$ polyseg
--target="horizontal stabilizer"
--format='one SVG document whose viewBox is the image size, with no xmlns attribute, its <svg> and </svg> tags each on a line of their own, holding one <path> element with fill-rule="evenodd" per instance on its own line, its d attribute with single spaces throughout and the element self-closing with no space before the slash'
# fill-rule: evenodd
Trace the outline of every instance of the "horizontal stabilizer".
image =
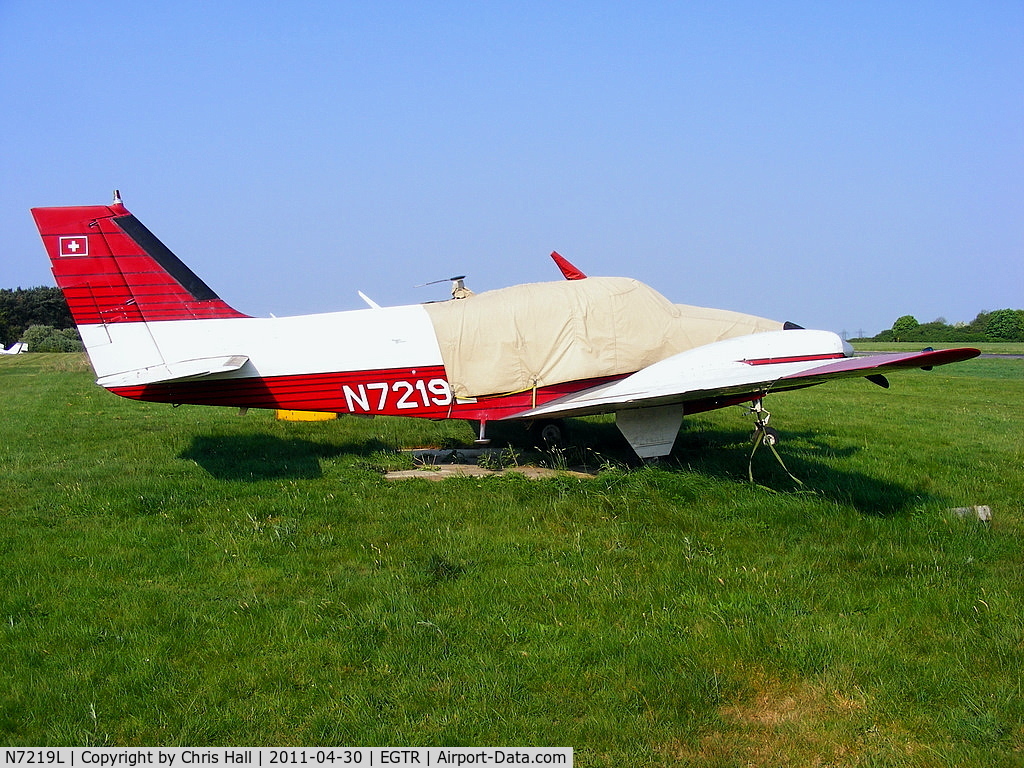
<svg viewBox="0 0 1024 768">
<path fill-rule="evenodd" d="M 162 382 L 206 377 L 211 375 L 231 372 L 239 369 L 247 363 L 249 359 L 245 354 L 228 356 L 193 359 L 158 365 L 110 375 L 98 379 L 97 384 L 106 388 L 152 384 Z"/>
</svg>

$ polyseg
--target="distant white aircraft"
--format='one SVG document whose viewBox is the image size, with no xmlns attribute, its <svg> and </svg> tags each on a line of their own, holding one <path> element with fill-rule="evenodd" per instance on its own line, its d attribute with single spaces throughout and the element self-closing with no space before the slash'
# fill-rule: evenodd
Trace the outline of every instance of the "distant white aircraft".
<svg viewBox="0 0 1024 768">
<path fill-rule="evenodd" d="M 0 348 L 0 354 L 7 355 L 14 355 L 23 353 L 28 351 L 28 344 L 24 342 L 16 342 L 9 348 L 5 350 Z"/>
<path fill-rule="evenodd" d="M 888 387 L 883 371 L 930 367 L 972 358 L 980 352 L 970 348 L 855 357 L 853 348 L 836 334 L 729 311 L 673 304 L 649 287 L 628 278 L 588 277 L 556 254 L 552 254 L 567 280 L 522 285 L 476 294 L 456 290 L 454 300 L 410 306 L 382 307 L 371 302 L 368 309 L 278 318 L 253 318 L 228 306 L 116 199 L 111 206 L 33 208 L 32 213 L 101 386 L 125 397 L 150 401 L 478 421 L 481 443 L 489 420 L 531 421 L 542 439 L 554 442 L 562 438 L 562 417 L 614 412 L 619 430 L 642 459 L 670 454 L 684 415 L 750 402 L 763 438 L 774 443 L 761 400 L 770 393 L 807 387 L 837 378 L 862 377 Z"/>
</svg>

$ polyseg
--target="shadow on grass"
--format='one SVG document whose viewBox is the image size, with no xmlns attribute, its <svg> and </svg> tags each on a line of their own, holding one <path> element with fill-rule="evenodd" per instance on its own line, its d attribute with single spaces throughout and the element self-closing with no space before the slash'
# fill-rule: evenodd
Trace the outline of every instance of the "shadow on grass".
<svg viewBox="0 0 1024 768">
<path fill-rule="evenodd" d="M 931 497 L 926 491 L 865 474 L 857 470 L 843 468 L 843 462 L 854 458 L 861 449 L 855 446 L 836 446 L 815 432 L 784 431 L 776 449 L 785 465 L 785 470 L 768 447 L 762 445 L 751 460 L 752 445 L 746 431 L 701 430 L 690 435 L 682 433 L 671 458 L 681 465 L 706 474 L 744 480 L 748 478 L 748 466 L 752 471 L 755 482 L 778 491 L 810 491 L 832 502 L 852 506 L 862 514 L 880 517 L 890 517 L 907 513 Z M 804 484 L 801 488 L 787 474 L 786 469 Z"/>
<path fill-rule="evenodd" d="M 322 477 L 321 461 L 343 455 L 370 455 L 378 451 L 388 450 L 388 446 L 376 440 L 371 440 L 361 444 L 330 444 L 295 438 L 285 439 L 266 434 L 223 436 L 196 436 L 189 447 L 180 454 L 179 458 L 194 461 L 214 478 L 222 480 L 255 481 L 274 479 L 316 479 Z"/>
<path fill-rule="evenodd" d="M 863 514 L 881 517 L 902 515 L 931 498 L 927 492 L 834 466 L 834 460 L 852 458 L 860 449 L 855 446 L 834 446 L 815 432 L 786 432 L 778 450 L 789 471 L 805 484 L 797 487 L 766 446 L 759 449 L 753 461 L 754 480 L 760 485 L 781 492 L 810 491 L 833 502 L 853 507 Z M 213 477 L 221 480 L 254 481 L 281 479 L 316 479 L 322 477 L 321 461 L 344 455 L 368 456 L 394 448 L 374 439 L 359 443 L 332 444 L 300 439 L 284 439 L 267 434 L 224 436 L 196 436 L 179 458 L 193 460 Z M 672 454 L 658 464 L 666 472 L 695 472 L 733 482 L 746 482 L 752 446 L 747 431 L 699 428 L 681 431 Z M 570 445 L 561 451 L 558 460 L 568 468 L 600 469 L 603 464 L 635 469 L 643 466 L 612 422 L 571 421 Z M 527 447 L 525 435 L 509 441 Z"/>
<path fill-rule="evenodd" d="M 910 511 L 932 496 L 927 492 L 836 466 L 836 460 L 852 459 L 861 449 L 854 445 L 836 446 L 814 431 L 784 431 L 777 449 L 787 469 L 805 485 L 801 488 L 791 479 L 767 446 L 760 447 L 751 461 L 752 444 L 749 431 L 744 429 L 728 430 L 697 427 L 689 430 L 684 426 L 679 435 L 671 455 L 659 464 L 664 471 L 689 471 L 732 481 L 747 482 L 749 466 L 758 484 L 780 492 L 801 490 L 813 492 L 835 503 L 851 505 L 862 514 L 881 517 L 896 516 Z M 618 464 L 634 468 L 642 465 L 612 422 L 581 422 L 572 425 L 571 443 L 581 449 L 598 452 Z"/>
</svg>

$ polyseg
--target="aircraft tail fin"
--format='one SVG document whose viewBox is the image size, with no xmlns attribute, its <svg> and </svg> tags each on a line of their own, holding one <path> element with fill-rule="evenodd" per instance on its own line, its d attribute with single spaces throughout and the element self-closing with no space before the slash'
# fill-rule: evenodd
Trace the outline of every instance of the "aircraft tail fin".
<svg viewBox="0 0 1024 768">
<path fill-rule="evenodd" d="M 52 271 L 78 326 L 177 320 L 245 317 L 223 301 L 115 198 L 111 206 L 52 207 L 33 208 L 31 212 L 51 261 Z"/>
</svg>

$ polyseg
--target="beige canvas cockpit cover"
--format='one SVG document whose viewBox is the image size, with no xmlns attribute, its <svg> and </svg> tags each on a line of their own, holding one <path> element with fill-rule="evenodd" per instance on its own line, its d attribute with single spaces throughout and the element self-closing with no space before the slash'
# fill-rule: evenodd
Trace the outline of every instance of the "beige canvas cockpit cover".
<svg viewBox="0 0 1024 768">
<path fill-rule="evenodd" d="M 653 289 L 633 279 L 596 277 L 579 280 L 526 284 L 478 294 L 465 299 L 425 305 L 435 330 L 450 385 L 458 398 L 518 392 L 569 381 L 631 373 L 680 352 L 723 339 L 782 328 L 782 323 L 731 311 L 673 304 Z"/>
</svg>

